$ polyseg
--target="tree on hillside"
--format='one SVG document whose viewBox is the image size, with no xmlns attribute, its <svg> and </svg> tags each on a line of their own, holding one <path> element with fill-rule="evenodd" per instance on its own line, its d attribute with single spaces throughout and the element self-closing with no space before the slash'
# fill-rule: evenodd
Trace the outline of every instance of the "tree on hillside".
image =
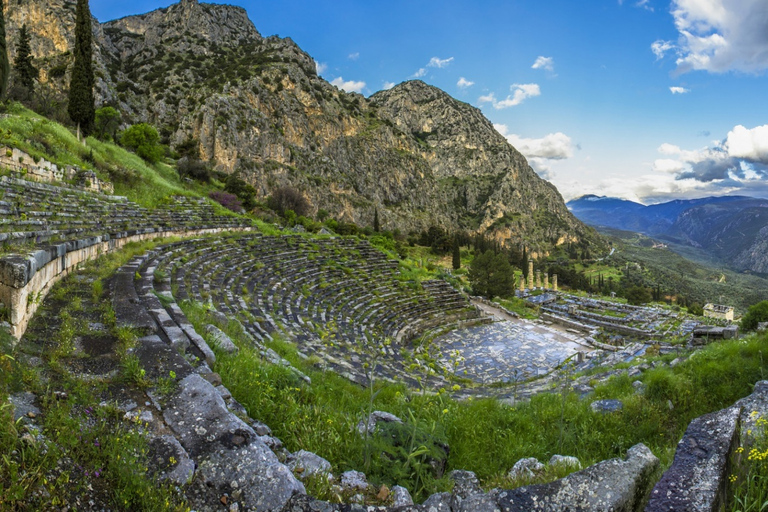
<svg viewBox="0 0 768 512">
<path fill-rule="evenodd" d="M 373 225 L 373 228 L 374 232 L 380 232 L 380 222 L 379 218 L 378 209 L 375 209 Z"/>
<path fill-rule="evenodd" d="M 3 0 L 0 0 L 0 100 L 4 100 L 6 96 L 8 87 L 8 83 L 10 72 L 10 66 L 7 49 L 6 35 L 4 13 L 4 4 Z"/>
<path fill-rule="evenodd" d="M 528 279 L 528 275 L 529 261 L 527 253 L 527 249 L 525 246 L 523 249 L 521 268 L 523 277 L 526 281 Z"/>
<path fill-rule="evenodd" d="M 458 236 L 455 236 L 453 243 L 452 266 L 455 271 L 461 268 L 461 260 L 460 245 Z"/>
<path fill-rule="evenodd" d="M 502 297 L 506 297 L 510 295 L 514 287 L 514 272 L 508 261 L 504 254 L 497 254 L 489 250 L 475 257 L 470 265 L 468 276 L 472 287 L 473 293 L 491 298 L 497 296 Z"/>
<path fill-rule="evenodd" d="M 290 186 L 284 186 L 274 191 L 268 201 L 268 206 L 283 217 L 288 210 L 292 211 L 298 216 L 308 216 L 310 209 L 310 204 L 300 191 Z"/>
<path fill-rule="evenodd" d="M 39 70 L 33 66 L 30 43 L 30 36 L 26 24 L 23 24 L 19 32 L 18 40 L 16 48 L 16 56 L 14 62 L 14 70 L 16 74 L 15 83 L 18 88 L 19 96 L 23 99 L 29 99 L 34 93 L 35 82 L 39 77 Z"/>
<path fill-rule="evenodd" d="M 121 118 L 120 112 L 111 106 L 106 106 L 95 111 L 95 133 L 98 138 L 102 140 L 117 140 L 116 134 L 120 126 Z"/>
<path fill-rule="evenodd" d="M 95 118 L 95 104 L 93 90 L 95 81 L 92 64 L 92 27 L 91 16 L 87 0 L 77 0 L 75 36 L 74 62 L 70 84 L 69 95 L 68 113 L 73 122 L 78 125 L 78 138 L 81 131 L 85 135 L 91 134 Z"/>
<path fill-rule="evenodd" d="M 768 301 L 762 301 L 749 307 L 747 313 L 742 317 L 741 324 L 741 328 L 745 331 L 749 331 L 756 330 L 760 322 L 768 322 Z"/>
<path fill-rule="evenodd" d="M 652 300 L 651 294 L 648 289 L 642 286 L 632 286 L 626 290 L 625 295 L 627 302 L 631 305 L 639 305 L 647 303 Z"/>
<path fill-rule="evenodd" d="M 225 181 L 225 191 L 235 195 L 239 198 L 243 206 L 248 210 L 253 209 L 256 205 L 256 189 L 238 176 L 234 174 L 230 174 Z"/>
<path fill-rule="evenodd" d="M 132 150 L 140 157 L 150 163 L 156 163 L 164 156 L 164 149 L 159 143 L 159 135 L 156 129 L 152 126 L 146 123 L 140 123 L 127 128 L 120 138 L 120 143 L 124 146 Z"/>
</svg>

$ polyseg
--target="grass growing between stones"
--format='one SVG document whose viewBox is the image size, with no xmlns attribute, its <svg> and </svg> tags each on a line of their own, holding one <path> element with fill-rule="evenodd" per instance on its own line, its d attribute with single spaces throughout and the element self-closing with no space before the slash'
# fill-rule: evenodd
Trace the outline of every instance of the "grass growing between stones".
<svg viewBox="0 0 768 512">
<path fill-rule="evenodd" d="M 642 441 L 661 459 L 662 469 L 670 465 L 678 441 L 693 418 L 727 406 L 751 392 L 753 384 L 768 373 L 761 354 L 768 351 L 768 342 L 763 335 L 710 345 L 674 368 L 663 365 L 645 372 L 640 378 L 646 385 L 645 394 L 636 394 L 631 379 L 624 373 L 595 388 L 594 396 L 582 399 L 569 391 L 567 380 L 552 393 L 538 395 L 514 407 L 486 398 L 456 402 L 445 390 L 427 397 L 398 385 L 379 382 L 375 386 L 374 408 L 392 413 L 405 420 L 405 430 L 415 426 L 420 434 L 399 443 L 400 451 L 395 453 L 380 444 L 374 446 L 369 467 L 365 467 L 366 442 L 356 431 L 357 424 L 367 413 L 370 393 L 331 372 L 321 372 L 300 358 L 287 342 L 279 342 L 281 354 L 313 379 L 307 385 L 287 368 L 270 366 L 234 332 L 230 332 L 242 349 L 237 356 L 220 355 L 215 368 L 232 394 L 257 419 L 268 424 L 291 452 L 304 448 L 330 460 L 336 473 L 351 469 L 365 471 L 373 484 L 405 485 L 419 500 L 450 485 L 440 475 L 424 467 L 433 455 L 409 466 L 411 439 L 417 439 L 417 445 L 445 443 L 450 447 L 445 470 L 462 469 L 474 471 L 486 487 L 508 488 L 555 479 L 569 473 L 569 468 L 548 467 L 542 475 L 530 481 L 512 481 L 506 474 L 518 459 L 533 456 L 546 463 L 554 454 L 577 456 L 585 466 L 614 457 L 624 457 L 630 447 Z M 591 411 L 590 402 L 605 398 L 621 399 L 625 407 L 619 413 L 601 414 Z M 187 312 L 194 324 L 195 314 Z"/>
<path fill-rule="evenodd" d="M 12 347 L 9 336 L 2 329 L 0 338 L 0 510 L 89 509 L 89 501 L 118 510 L 187 510 L 176 492 L 169 485 L 158 485 L 148 474 L 147 426 L 125 421 L 123 414 L 108 397 L 122 385 L 121 375 L 102 377 L 78 376 L 69 370 L 75 360 L 87 361 L 91 357 L 75 348 L 74 339 L 90 330 L 94 321 L 104 326 L 106 336 L 114 337 L 117 356 L 125 355 L 135 339 L 132 333 L 115 327 L 114 313 L 104 295 L 102 280 L 135 255 L 144 252 L 157 242 L 127 244 L 124 251 L 108 255 L 86 265 L 83 271 L 68 277 L 53 287 L 24 338 L 16 347 Z M 34 393 L 39 412 L 15 420 L 8 399 L 10 395 L 22 390 Z"/>
</svg>

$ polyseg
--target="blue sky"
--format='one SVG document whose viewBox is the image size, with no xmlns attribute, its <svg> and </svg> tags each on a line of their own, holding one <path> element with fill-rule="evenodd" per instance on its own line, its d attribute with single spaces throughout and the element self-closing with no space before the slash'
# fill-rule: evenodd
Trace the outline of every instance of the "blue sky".
<svg viewBox="0 0 768 512">
<path fill-rule="evenodd" d="M 244 7 L 261 34 L 290 37 L 317 61 L 322 77 L 342 88 L 367 95 L 405 80 L 419 78 L 472 105 L 477 106 L 528 159 L 539 174 L 555 184 L 567 200 L 588 193 L 623 197 L 648 203 L 682 197 L 731 194 L 768 196 L 768 0 L 574 0 L 376 1 L 235 0 L 230 3 Z M 139 0 L 129 3 L 91 0 L 91 12 L 101 21 L 149 11 L 173 3 L 167 1 Z"/>
</svg>

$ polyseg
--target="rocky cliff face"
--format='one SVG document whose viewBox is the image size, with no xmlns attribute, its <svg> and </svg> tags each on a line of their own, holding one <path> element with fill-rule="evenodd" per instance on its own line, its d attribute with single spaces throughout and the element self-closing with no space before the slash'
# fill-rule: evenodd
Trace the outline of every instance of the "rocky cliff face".
<svg viewBox="0 0 768 512">
<path fill-rule="evenodd" d="M 116 105 L 127 122 L 153 122 L 172 146 L 192 138 L 198 141 L 201 155 L 223 172 L 237 173 L 255 186 L 263 198 L 278 186 L 289 184 L 303 191 L 315 209 L 323 208 L 341 219 L 369 226 L 377 209 L 385 229 L 420 230 L 433 225 L 488 233 L 511 245 L 527 245 L 532 252 L 544 252 L 561 243 L 588 243 L 599 238 L 569 213 L 556 189 L 533 172 L 522 155 L 507 143 L 480 111 L 420 81 L 407 82 L 368 98 L 343 92 L 317 76 L 314 60 L 289 39 L 261 36 L 241 8 L 184 0 L 170 7 L 101 24 L 94 21 L 98 103 Z M 19 25 L 26 22 L 33 35 L 34 52 L 46 82 L 63 91 L 68 83 L 74 22 L 74 2 L 62 0 L 23 0 L 9 15 L 9 38 L 12 42 Z"/>
</svg>

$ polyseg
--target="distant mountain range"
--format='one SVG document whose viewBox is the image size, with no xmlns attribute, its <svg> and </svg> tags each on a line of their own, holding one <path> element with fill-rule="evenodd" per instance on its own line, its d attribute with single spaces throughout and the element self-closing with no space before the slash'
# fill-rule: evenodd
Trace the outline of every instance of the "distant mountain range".
<svg viewBox="0 0 768 512">
<path fill-rule="evenodd" d="M 590 195 L 585 195 L 566 204 L 575 216 L 587 224 L 641 233 L 674 243 L 702 249 L 724 264 L 738 270 L 746 270 L 758 273 L 768 273 L 768 200 L 741 196 L 712 197 L 690 200 L 677 200 L 648 206 L 622 199 Z"/>
</svg>

